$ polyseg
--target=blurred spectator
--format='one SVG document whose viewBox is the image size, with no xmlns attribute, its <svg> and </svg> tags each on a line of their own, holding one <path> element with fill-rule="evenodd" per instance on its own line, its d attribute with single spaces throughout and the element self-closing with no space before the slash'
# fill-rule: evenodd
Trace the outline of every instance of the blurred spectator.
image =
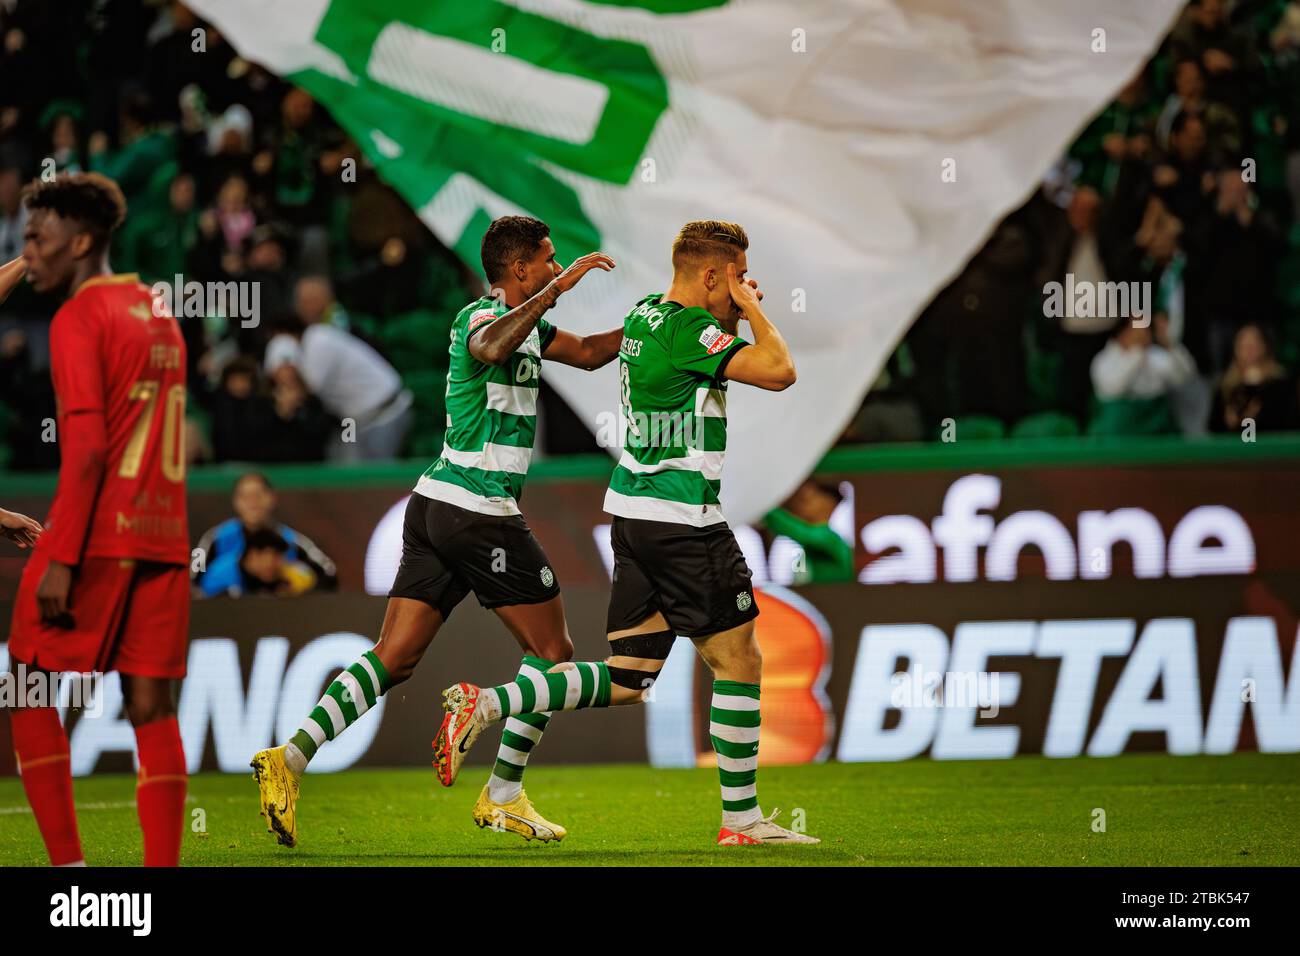
<svg viewBox="0 0 1300 956">
<path fill-rule="evenodd" d="M 258 529 L 248 534 L 239 563 L 239 580 L 226 593 L 231 596 L 239 596 L 259 594 L 280 597 L 295 597 L 317 589 L 318 579 L 312 567 L 302 560 L 295 560 L 289 556 L 290 546 L 280 534 L 268 529 Z"/>
<path fill-rule="evenodd" d="M 122 189 L 132 213 L 139 211 L 137 200 L 144 198 L 151 179 L 158 170 L 175 157 L 175 143 L 169 132 L 157 125 L 152 96 L 140 86 L 131 86 L 119 95 L 119 148 L 112 150 L 107 132 L 99 131 L 92 134 L 88 142 L 89 168 L 115 180 Z"/>
<path fill-rule="evenodd" d="M 1069 155 L 1080 164 L 1078 182 L 1096 190 L 1106 197 L 1112 195 L 1123 167 L 1128 162 L 1144 160 L 1150 154 L 1152 128 L 1159 109 L 1152 99 L 1144 69 L 1139 71 L 1122 89 L 1114 102 L 1108 105 L 1085 130 L 1069 151 Z"/>
<path fill-rule="evenodd" d="M 1261 208 L 1251 185 L 1243 180 L 1240 167 L 1232 164 L 1215 173 L 1214 190 L 1199 226 L 1200 235 L 1194 237 L 1188 273 L 1201 278 L 1196 285 L 1195 305 L 1205 313 L 1207 367 L 1215 371 L 1226 366 L 1238 326 L 1255 316 L 1267 314 L 1271 310 L 1275 266 L 1282 241 L 1280 231 L 1269 213 Z"/>
<path fill-rule="evenodd" d="M 916 390 L 927 428 L 936 430 L 942 418 L 973 414 L 990 415 L 1009 423 L 1023 414 L 1025 398 L 1025 356 L 1023 327 L 1033 296 L 1034 263 L 1031 236 L 1020 210 L 1002 221 L 962 274 L 942 291 L 919 318 L 906 339 L 916 362 Z"/>
<path fill-rule="evenodd" d="M 1192 357 L 1182 345 L 1170 338 L 1168 319 L 1158 314 L 1150 327 L 1138 327 L 1131 322 L 1124 322 L 1106 346 L 1093 360 L 1091 371 L 1100 411 L 1092 426 L 1095 434 L 1117 435 L 1172 433 L 1177 430 L 1169 396 L 1195 375 L 1196 367 Z"/>
<path fill-rule="evenodd" d="M 121 257 L 125 266 L 139 273 L 144 281 L 174 283 L 177 275 L 189 275 L 189 267 L 200 240 L 199 217 L 196 207 L 196 188 L 193 176 L 180 171 L 167 186 L 167 204 L 134 217 L 124 224 Z"/>
<path fill-rule="evenodd" d="M 334 419 L 326 413 L 319 399 L 310 393 L 298 370 L 292 364 L 282 364 L 271 373 L 273 414 L 267 424 L 261 460 L 270 462 L 319 461 L 324 459 L 327 439 L 336 432 L 337 425 Z"/>
<path fill-rule="evenodd" d="M 281 324 L 282 331 L 267 344 L 265 370 L 272 375 L 284 364 L 292 365 L 337 423 L 350 418 L 355 425 L 354 441 L 340 440 L 331 444 L 329 456 L 335 460 L 369 460 L 395 457 L 399 452 L 411 419 L 412 396 L 395 370 L 374 348 L 355 336 L 324 321 L 327 311 L 315 308 L 320 296 L 309 293 L 297 297 L 305 311 Z"/>
<path fill-rule="evenodd" d="M 251 237 L 258 222 L 251 203 L 248 182 L 242 175 L 235 173 L 228 176 L 218 188 L 213 205 L 199 216 L 199 225 L 205 244 L 210 268 L 234 277 L 243 274 L 245 267 L 243 256 L 245 241 Z"/>
<path fill-rule="evenodd" d="M 1174 89 L 1166 101 L 1156 124 L 1156 140 L 1161 149 L 1169 149 L 1174 121 L 1181 114 L 1197 115 L 1203 121 L 1206 132 L 1207 148 L 1214 158 L 1240 155 L 1242 147 L 1242 141 L 1239 118 L 1231 108 L 1207 99 L 1203 69 L 1196 59 L 1183 59 L 1176 64 L 1174 70 Z"/>
<path fill-rule="evenodd" d="M 241 356 L 227 364 L 222 371 L 220 387 L 212 400 L 212 427 L 214 448 L 217 458 L 224 461 L 274 462 L 319 461 L 324 458 L 326 440 L 337 426 L 315 396 L 311 395 L 294 367 L 286 364 L 277 368 L 271 376 L 270 395 L 263 390 L 260 367 L 253 359 Z"/>
<path fill-rule="evenodd" d="M 243 557 L 249 541 L 262 542 L 259 551 L 266 551 L 269 533 L 285 545 L 277 561 L 262 553 L 257 554 L 252 563 L 255 590 L 277 590 L 283 580 L 282 570 L 285 565 L 301 565 L 311 571 L 316 589 L 333 590 L 338 586 L 334 563 L 310 539 L 276 520 L 274 516 L 276 497 L 268 479 L 259 473 L 251 472 L 241 476 L 236 482 L 232 502 L 236 516 L 208 530 L 200 540 L 199 547 L 204 556 L 204 567 L 192 573 L 192 582 L 199 596 L 208 597 L 232 593 L 243 593 L 246 583 Z M 278 546 L 271 542 L 270 549 L 277 550 Z M 269 573 L 271 568 L 278 569 L 276 574 Z"/>
<path fill-rule="evenodd" d="M 40 120 L 40 126 L 48 137 L 47 146 L 44 155 L 53 159 L 56 172 L 82 172 L 84 154 L 80 126 L 85 111 L 78 102 L 67 100 L 61 100 L 53 103 L 46 109 Z"/>
<path fill-rule="evenodd" d="M 1086 282 L 1098 290 L 1109 279 L 1099 234 L 1103 203 L 1100 193 L 1088 185 L 1076 189 L 1064 211 L 1046 204 L 1043 241 L 1044 257 L 1040 287 L 1054 281 L 1064 287 L 1071 275 L 1077 288 Z M 1091 367 L 1093 359 L 1106 343 L 1118 319 L 1102 308 L 1096 308 L 1093 315 L 1078 315 L 1074 309 L 1068 309 L 1060 318 L 1050 342 L 1061 359 L 1057 393 L 1060 407 L 1083 424 L 1087 422 L 1092 394 Z"/>
<path fill-rule="evenodd" d="M 265 398 L 259 393 L 260 368 L 254 359 L 241 356 L 226 364 L 222 370 L 219 386 L 211 401 L 212 435 L 214 453 L 218 461 L 258 461 L 262 442 L 262 425 L 270 416 Z"/>
<path fill-rule="evenodd" d="M 1207 151 L 1207 136 L 1204 120 L 1195 113 L 1184 111 L 1175 117 L 1170 128 L 1169 147 L 1153 169 L 1152 178 L 1156 193 L 1173 214 L 1185 222 L 1192 220 L 1203 204 L 1203 198 L 1214 188 Z"/>
<path fill-rule="evenodd" d="M 1268 432 L 1296 428 L 1297 400 L 1296 383 L 1276 360 L 1263 330 L 1256 324 L 1250 323 L 1241 327 L 1236 334 L 1232 361 L 1221 377 L 1215 392 L 1215 402 L 1210 428 L 1218 432 L 1239 432 L 1247 419 L 1253 420 L 1257 431 Z"/>
<path fill-rule="evenodd" d="M 782 505 L 765 515 L 764 524 L 771 533 L 791 538 L 803 550 L 803 559 L 796 568 L 795 583 L 820 583 L 855 580 L 853 547 L 828 525 L 832 515 L 842 498 L 837 490 L 807 479 Z"/>
<path fill-rule="evenodd" d="M 1187 10 L 1171 34 L 1169 45 L 1174 61 L 1193 60 L 1203 68 L 1210 97 L 1242 112 L 1248 105 L 1251 85 L 1259 66 L 1254 38 L 1248 28 L 1229 24 L 1227 0 L 1192 0 Z"/>
<path fill-rule="evenodd" d="M 199 88 L 218 111 L 223 110 L 229 103 L 234 93 L 230 67 L 234 54 L 218 30 L 201 22 L 184 3 L 164 0 L 160 5 L 167 9 L 163 18 L 156 23 L 148 52 L 145 79 L 146 85 L 157 97 L 161 118 L 175 121 L 180 115 L 179 97 L 183 88 L 192 85 Z"/>
<path fill-rule="evenodd" d="M 27 212 L 21 201 L 23 179 L 21 170 L 15 166 L 0 166 L 0 262 L 8 262 L 20 255 L 24 244 L 23 235 L 27 217 Z"/>
</svg>

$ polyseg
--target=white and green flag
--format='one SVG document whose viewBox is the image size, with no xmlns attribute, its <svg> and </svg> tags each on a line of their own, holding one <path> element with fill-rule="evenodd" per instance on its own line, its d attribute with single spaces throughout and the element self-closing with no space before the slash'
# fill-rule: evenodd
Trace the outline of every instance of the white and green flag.
<svg viewBox="0 0 1300 956">
<path fill-rule="evenodd" d="M 1002 215 L 1024 200 L 1079 128 L 1134 74 L 1170 25 L 1183 0 L 513 0 L 189 0 L 242 54 L 308 89 L 352 135 L 437 236 L 477 269 L 480 236 L 492 217 L 523 212 L 548 220 L 563 260 L 600 248 L 620 262 L 616 273 L 589 276 L 552 316 L 558 324 L 584 334 L 616 325 L 636 300 L 668 285 L 670 242 L 683 221 L 702 217 L 738 220 L 751 235 L 750 270 L 766 292 L 765 306 L 794 350 L 800 381 L 784 394 L 733 387 L 723 511 L 733 523 L 756 519 L 806 476 L 848 422 L 892 349 L 929 298 L 960 270 Z M 591 373 L 550 365 L 545 373 L 594 430 L 619 408 L 615 367 Z"/>
</svg>

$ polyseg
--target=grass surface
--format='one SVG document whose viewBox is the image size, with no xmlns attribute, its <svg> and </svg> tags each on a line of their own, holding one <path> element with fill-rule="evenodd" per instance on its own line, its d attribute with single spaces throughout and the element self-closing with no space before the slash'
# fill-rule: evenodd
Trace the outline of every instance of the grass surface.
<svg viewBox="0 0 1300 956">
<path fill-rule="evenodd" d="M 802 809 L 808 831 L 824 841 L 817 847 L 715 848 L 719 807 L 715 770 L 655 770 L 642 766 L 548 767 L 540 764 L 528 771 L 528 791 L 541 812 L 570 830 L 563 844 L 527 844 L 514 835 L 476 829 L 469 815 L 486 770 L 472 767 L 452 791 L 437 786 L 430 770 L 361 770 L 306 778 L 299 807 L 300 847 L 293 851 L 277 846 L 258 815 L 256 787 L 251 778 L 205 773 L 190 780 L 189 812 L 202 811 L 207 833 L 186 832 L 182 862 L 189 866 L 310 865 L 1016 865 L 1144 866 L 1149 865 L 1300 865 L 1300 756 L 1245 753 L 1221 757 L 1149 755 L 1059 760 L 1031 757 L 1002 761 L 835 764 L 761 769 L 759 780 L 763 806 L 782 808 L 781 822 L 789 824 L 791 810 Z M 136 865 L 140 857 L 132 778 L 108 775 L 76 781 L 83 844 L 91 865 Z M 0 779 L 0 866 L 44 865 L 45 853 L 18 779 Z M 1106 832 L 1093 832 L 1094 808 L 1105 810 Z"/>
</svg>

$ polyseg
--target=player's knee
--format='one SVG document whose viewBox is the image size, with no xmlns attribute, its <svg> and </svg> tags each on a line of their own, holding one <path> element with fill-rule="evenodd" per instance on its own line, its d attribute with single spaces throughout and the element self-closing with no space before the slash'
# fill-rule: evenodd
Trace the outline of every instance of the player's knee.
<svg viewBox="0 0 1300 956">
<path fill-rule="evenodd" d="M 611 684 L 615 687 L 642 693 L 648 691 L 653 685 L 662 669 L 662 663 L 656 662 L 652 665 L 648 662 L 618 657 L 611 657 L 606 662 Z"/>
<path fill-rule="evenodd" d="M 171 717 L 176 713 L 169 686 L 165 684 L 129 680 L 123 682 L 124 707 L 128 720 L 135 728 Z"/>
<path fill-rule="evenodd" d="M 411 652 L 403 653 L 399 647 L 395 647 L 388 641 L 381 637 L 371 650 L 384 666 L 389 679 L 389 686 L 395 686 L 410 679 L 423 655 Z"/>
<path fill-rule="evenodd" d="M 566 633 L 556 638 L 540 642 L 536 650 L 537 655 L 542 658 L 557 663 L 570 662 L 574 655 L 574 646 L 570 636 Z"/>
</svg>

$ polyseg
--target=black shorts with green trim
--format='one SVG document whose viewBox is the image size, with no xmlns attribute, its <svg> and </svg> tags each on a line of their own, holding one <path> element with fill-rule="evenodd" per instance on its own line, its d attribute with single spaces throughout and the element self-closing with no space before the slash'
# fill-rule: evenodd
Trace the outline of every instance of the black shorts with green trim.
<svg viewBox="0 0 1300 956">
<path fill-rule="evenodd" d="M 758 616 L 750 570 L 730 528 L 724 521 L 704 527 L 614 516 L 611 532 L 614 560 L 613 584 L 607 618 L 607 633 L 623 630 L 636 626 L 658 610 L 678 636 L 701 637 L 732 629 Z"/>
<path fill-rule="evenodd" d="M 445 618 L 472 591 L 484 608 L 541 603 L 560 595 L 559 583 L 540 544 L 521 515 L 485 515 L 416 493 L 412 493 L 404 517 L 402 561 L 388 596 L 419 600 L 439 610 Z"/>
</svg>

